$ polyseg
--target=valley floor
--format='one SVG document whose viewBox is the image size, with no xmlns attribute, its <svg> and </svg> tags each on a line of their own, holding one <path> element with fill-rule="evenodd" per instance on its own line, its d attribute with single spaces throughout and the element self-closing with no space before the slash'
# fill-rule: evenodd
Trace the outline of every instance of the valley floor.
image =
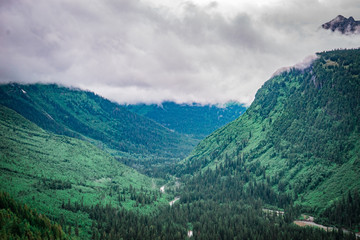
<svg viewBox="0 0 360 240">
<path fill-rule="evenodd" d="M 299 219 L 292 222 L 295 224 L 301 227 L 314 227 L 322 229 L 328 232 L 336 231 L 340 230 L 339 229 L 335 227 L 327 226 L 314 222 L 314 217 L 302 214 L 301 215 L 302 220 Z M 277 216 L 283 216 L 285 212 L 284 211 L 274 210 L 264 208 L 263 211 L 266 213 L 276 213 Z M 342 228 L 342 230 L 343 232 L 348 234 L 352 233 L 352 232 L 346 229 Z M 360 238 L 360 232 L 354 234 L 357 236 L 355 237 Z"/>
</svg>

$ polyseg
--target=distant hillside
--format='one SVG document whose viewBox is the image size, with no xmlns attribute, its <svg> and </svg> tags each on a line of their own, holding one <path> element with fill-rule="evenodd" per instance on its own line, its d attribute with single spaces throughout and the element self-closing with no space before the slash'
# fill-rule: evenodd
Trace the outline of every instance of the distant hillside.
<svg viewBox="0 0 360 240">
<path fill-rule="evenodd" d="M 42 128 L 51 132 L 81 139 L 87 139 L 101 147 L 110 149 L 118 155 L 130 156 L 138 158 L 145 158 L 151 156 L 154 158 L 181 158 L 187 155 L 191 150 L 194 144 L 187 137 L 177 133 L 172 132 L 166 128 L 148 119 L 133 113 L 119 105 L 90 92 L 67 88 L 54 85 L 35 84 L 31 85 L 9 84 L 5 85 L 0 85 L 0 103 L 14 110 Z"/>
<path fill-rule="evenodd" d="M 160 202 L 166 202 L 165 195 L 160 196 L 158 180 L 149 178 L 122 164 L 110 155 L 86 141 L 47 132 L 9 108 L 0 105 L 0 150 L 0 191 L 8 192 L 12 197 L 29 205 L 33 208 L 55 220 L 63 226 L 71 227 L 74 231 L 76 225 L 79 224 L 81 239 L 88 239 L 92 221 L 88 213 L 79 210 L 85 206 L 93 206 L 97 204 L 104 206 L 108 204 L 128 210 L 139 207 L 144 213 L 153 211 Z"/>
<path fill-rule="evenodd" d="M 178 104 L 173 102 L 164 102 L 160 105 L 153 104 L 149 105 L 144 104 L 130 105 L 125 106 L 128 110 L 147 117 L 176 132 L 191 135 L 198 139 L 202 139 L 217 129 L 234 120 L 244 113 L 246 109 L 244 106 L 238 103 L 230 103 L 222 107 L 214 105 L 183 104 Z"/>
<path fill-rule="evenodd" d="M 254 101 L 245 113 L 235 121 L 216 131 L 200 143 L 192 153 L 177 169 L 180 175 L 208 169 L 216 170 L 219 177 L 234 176 L 241 176 L 243 181 L 263 181 L 274 189 L 281 193 L 285 193 L 292 201 L 313 207 L 317 207 L 318 211 L 331 204 L 333 200 L 339 199 L 351 190 L 360 188 L 360 49 L 324 52 L 318 54 L 318 59 L 307 69 L 293 69 L 280 74 L 267 81 L 257 93 Z M 205 174 L 199 179 L 205 179 Z"/>
</svg>

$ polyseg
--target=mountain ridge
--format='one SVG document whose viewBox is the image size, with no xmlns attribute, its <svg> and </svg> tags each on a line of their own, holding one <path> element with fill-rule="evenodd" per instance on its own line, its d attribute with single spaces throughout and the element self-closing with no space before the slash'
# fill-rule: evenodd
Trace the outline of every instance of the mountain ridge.
<svg viewBox="0 0 360 240">
<path fill-rule="evenodd" d="M 192 104 L 178 104 L 174 102 L 166 101 L 161 104 L 146 104 L 124 105 L 128 110 L 149 118 L 176 132 L 190 135 L 199 140 L 205 137 L 215 130 L 240 116 L 246 109 L 244 106 L 236 102 L 230 102 L 222 106 L 212 105 L 202 105 L 194 103 Z"/>
<path fill-rule="evenodd" d="M 132 158 L 139 158 L 156 157 L 174 159 L 184 157 L 191 149 L 193 144 L 186 136 L 171 132 L 170 130 L 151 120 L 130 112 L 120 105 L 103 98 L 91 92 L 63 87 L 53 84 L 30 84 L 26 85 L 16 84 L 4 84 L 0 86 L 0 103 L 16 111 L 44 129 L 55 133 L 92 141 L 99 145 L 108 148 L 121 156 L 126 156 Z"/>
<path fill-rule="evenodd" d="M 347 18 L 341 15 L 338 15 L 337 17 L 326 23 L 322 24 L 322 28 L 327 30 L 329 29 L 333 32 L 337 31 L 342 33 L 343 34 L 348 34 L 346 35 L 353 34 L 360 34 L 360 21 L 356 21 L 351 15 L 349 18 Z"/>
<path fill-rule="evenodd" d="M 227 162 L 236 162 L 252 176 L 259 180 L 263 179 L 269 182 L 277 191 L 291 194 L 293 199 L 299 203 L 315 207 L 320 207 L 328 206 L 330 200 L 334 200 L 349 190 L 359 188 L 360 184 L 359 174 L 360 172 L 358 155 L 360 147 L 359 131 L 360 121 L 359 110 L 360 104 L 358 96 L 360 85 L 359 77 L 360 69 L 359 49 L 333 51 L 318 53 L 319 58 L 307 69 L 303 71 L 292 69 L 270 79 L 258 90 L 254 102 L 241 117 L 216 131 L 201 142 L 186 160 L 178 168 L 180 175 L 187 174 L 193 174 L 199 170 L 214 169 Z"/>
</svg>

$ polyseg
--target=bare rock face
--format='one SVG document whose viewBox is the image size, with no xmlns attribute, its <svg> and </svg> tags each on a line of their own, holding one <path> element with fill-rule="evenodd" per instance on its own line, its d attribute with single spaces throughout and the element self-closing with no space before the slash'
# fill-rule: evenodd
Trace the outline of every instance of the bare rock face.
<svg viewBox="0 0 360 240">
<path fill-rule="evenodd" d="M 327 29 L 329 29 L 334 32 L 334 31 L 338 31 L 342 33 L 343 34 L 360 34 L 360 21 L 357 21 L 352 17 L 347 18 L 341 15 L 338 15 L 337 17 L 330 21 L 322 25 L 322 28 Z"/>
</svg>

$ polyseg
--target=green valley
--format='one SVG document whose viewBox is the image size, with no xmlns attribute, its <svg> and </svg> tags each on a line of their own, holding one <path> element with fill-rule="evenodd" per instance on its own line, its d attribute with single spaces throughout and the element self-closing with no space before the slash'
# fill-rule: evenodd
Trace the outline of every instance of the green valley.
<svg viewBox="0 0 360 240">
<path fill-rule="evenodd" d="M 150 172 L 146 170 L 154 166 L 171 164 L 186 156 L 191 150 L 195 144 L 194 140 L 182 134 L 175 133 L 164 127 L 146 118 L 128 111 L 120 105 L 103 98 L 91 92 L 83 91 L 76 89 L 71 89 L 54 85 L 35 84 L 31 85 L 21 85 L 15 84 L 0 85 L 0 103 L 14 110 L 42 128 L 51 132 L 88 141 L 101 148 L 109 152 L 123 162 L 145 172 Z"/>
<path fill-rule="evenodd" d="M 95 239 L 303 239 L 358 239 L 355 235 L 360 229 L 360 49 L 317 52 L 317 58 L 306 68 L 290 68 L 274 76 L 259 89 L 253 102 L 246 112 L 230 123 L 215 120 L 224 113 L 219 109 L 197 108 L 193 106 L 179 106 L 164 102 L 163 109 L 153 105 L 126 106 L 135 113 L 122 106 L 89 92 L 52 85 L 35 84 L 31 85 L 9 84 L 0 86 L 0 169 L 1 173 L 0 194 L 0 221 L 2 225 L 0 236 L 20 237 L 31 234 L 44 238 Z M 306 220 L 303 214 L 314 216 L 315 222 L 338 228 L 330 231 L 314 228 L 297 226 L 293 220 Z M 241 106 L 229 107 L 227 120 L 240 113 Z M 195 145 L 214 126 L 221 127 Z"/>
<path fill-rule="evenodd" d="M 239 1 L 189 0 L 168 1 L 146 0 L 97 0 L 85 1 L 57 0 L 23 1 L 0 0 L 0 162 L 0 240 L 360 240 L 360 0 L 304 1 L 300 0 L 243 0 Z"/>
<path fill-rule="evenodd" d="M 89 143 L 78 139 L 47 132 L 8 108 L 0 106 L 1 118 L 0 123 L 1 145 L 0 160 L 1 182 L 0 189 L 9 193 L 16 199 L 26 203 L 59 222 L 63 225 L 70 225 L 74 227 L 78 223 L 81 229 L 80 233 L 85 239 L 88 234 L 85 230 L 90 230 L 91 222 L 88 215 L 66 210 L 64 206 L 76 203 L 80 206 L 99 205 L 121 206 L 127 210 L 140 207 L 143 212 L 152 212 L 158 204 L 167 202 L 166 196 L 159 192 L 161 180 L 153 179 L 140 174 L 133 169 L 122 164 L 109 154 Z"/>
</svg>

